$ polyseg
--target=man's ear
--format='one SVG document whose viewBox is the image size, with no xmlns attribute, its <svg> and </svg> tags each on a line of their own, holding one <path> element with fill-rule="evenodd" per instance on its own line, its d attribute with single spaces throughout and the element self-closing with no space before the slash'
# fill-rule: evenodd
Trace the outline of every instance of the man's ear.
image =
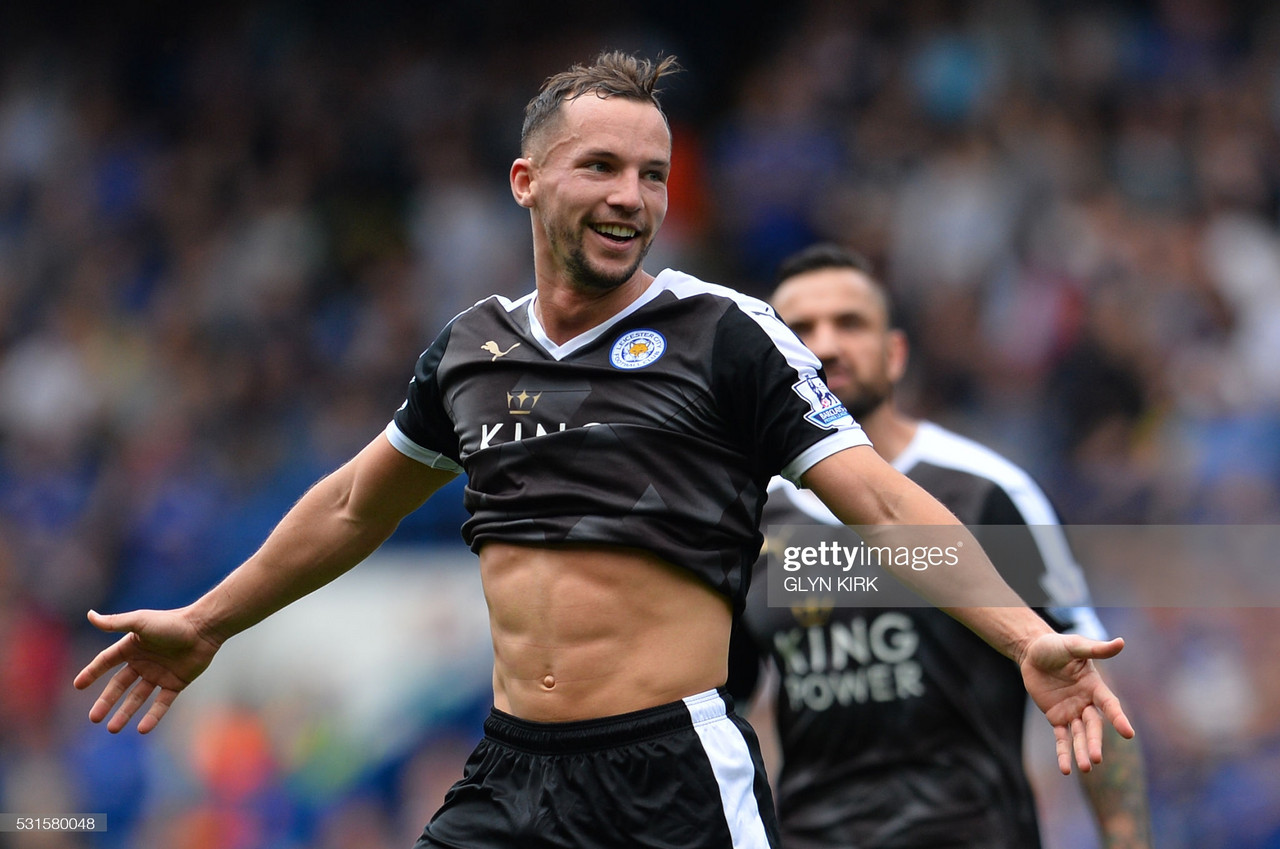
<svg viewBox="0 0 1280 849">
<path fill-rule="evenodd" d="M 509 176 L 512 194 L 519 205 L 526 208 L 531 208 L 533 204 L 533 163 L 529 159 L 521 157 L 515 160 L 512 165 Z"/>
<path fill-rule="evenodd" d="M 887 368 L 890 384 L 897 384 L 903 377 L 907 367 L 909 356 L 909 342 L 904 331 L 897 329 L 892 329 L 887 332 L 886 345 Z"/>
</svg>

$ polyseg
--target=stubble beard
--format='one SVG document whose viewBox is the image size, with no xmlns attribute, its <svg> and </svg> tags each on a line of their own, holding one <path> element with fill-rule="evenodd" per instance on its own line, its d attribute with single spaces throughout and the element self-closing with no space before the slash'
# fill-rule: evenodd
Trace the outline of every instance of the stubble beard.
<svg viewBox="0 0 1280 849">
<path fill-rule="evenodd" d="M 578 238 L 573 249 L 568 251 L 565 262 L 565 270 L 572 284 L 584 291 L 602 293 L 614 290 L 630 280 L 642 266 L 652 244 L 652 240 L 644 243 L 635 260 L 625 271 L 615 274 L 605 272 L 593 266 L 587 258 L 583 245 L 582 239 Z M 558 240 L 562 244 L 570 244 L 573 240 L 573 235 L 562 231 Z"/>
<path fill-rule="evenodd" d="M 851 416 L 856 420 L 860 421 L 868 417 L 886 403 L 892 395 L 892 385 L 886 380 L 880 380 L 870 384 L 864 384 L 846 391 L 840 399 Z"/>
</svg>

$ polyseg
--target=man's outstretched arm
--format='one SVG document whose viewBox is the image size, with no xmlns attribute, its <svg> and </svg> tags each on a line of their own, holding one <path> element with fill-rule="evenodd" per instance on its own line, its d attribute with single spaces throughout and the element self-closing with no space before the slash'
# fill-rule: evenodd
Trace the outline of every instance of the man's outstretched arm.
<svg viewBox="0 0 1280 849">
<path fill-rule="evenodd" d="M 889 465 L 869 445 L 845 449 L 818 462 L 803 475 L 803 484 L 815 492 L 832 512 L 845 523 L 870 529 L 893 540 L 894 525 L 924 530 L 948 527 L 966 541 L 958 565 L 944 569 L 894 570 L 894 574 L 916 592 L 949 613 L 1019 665 L 1029 694 L 1054 727 L 1059 767 L 1064 774 L 1071 772 L 1072 755 L 1080 771 L 1087 772 L 1102 759 L 1102 731 L 1105 717 L 1124 738 L 1135 734 L 1117 699 L 1099 675 L 1092 661 L 1116 655 L 1124 645 L 1120 638 L 1104 642 L 1056 632 L 1010 588 L 958 520 L 931 495 Z M 914 531 L 897 541 L 910 544 Z"/>
<path fill-rule="evenodd" d="M 390 536 L 401 520 L 452 478 L 454 474 L 431 468 L 401 454 L 381 434 L 350 461 L 310 488 L 282 519 L 258 551 L 211 590 L 187 607 L 168 611 L 140 610 L 106 616 L 90 611 L 89 620 L 101 630 L 124 634 L 112 645 L 100 653 L 75 677 L 74 686 L 84 690 L 113 668 L 123 665 L 112 677 L 90 711 L 90 720 L 100 722 L 119 704 L 107 727 L 113 733 L 122 729 L 155 691 L 159 694 L 137 726 L 142 734 L 154 729 L 178 694 L 206 668 L 223 642 L 289 604 L 337 578 L 370 555 Z"/>
</svg>

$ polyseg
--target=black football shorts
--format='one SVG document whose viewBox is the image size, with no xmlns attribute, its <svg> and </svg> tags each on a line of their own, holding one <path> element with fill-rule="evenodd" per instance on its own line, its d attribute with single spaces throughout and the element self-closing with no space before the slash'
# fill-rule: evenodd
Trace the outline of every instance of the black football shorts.
<svg viewBox="0 0 1280 849">
<path fill-rule="evenodd" d="M 528 722 L 494 709 L 485 723 L 485 735 L 466 763 L 463 777 L 451 789 L 414 848 L 493 849 L 771 849 L 778 845 L 774 810 L 755 735 L 750 726 L 733 712 L 731 698 L 722 690 L 711 690 L 673 703 L 613 717 L 562 723 Z"/>
</svg>

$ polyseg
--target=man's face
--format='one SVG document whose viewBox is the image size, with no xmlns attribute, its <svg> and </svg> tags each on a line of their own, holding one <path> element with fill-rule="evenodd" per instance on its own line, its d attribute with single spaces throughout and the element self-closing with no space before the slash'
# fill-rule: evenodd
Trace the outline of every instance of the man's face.
<svg viewBox="0 0 1280 849">
<path fill-rule="evenodd" d="M 889 328 L 886 306 L 882 295 L 862 272 L 846 268 L 828 268 L 796 275 L 783 282 L 774 293 L 772 303 L 778 314 L 821 361 L 826 373 L 828 386 L 856 419 L 867 416 L 891 396 L 894 384 L 902 377 L 906 360 L 905 338 L 901 332 Z"/>
<path fill-rule="evenodd" d="M 588 94 L 563 104 L 560 116 L 534 145 L 528 157 L 516 161 L 512 173 L 512 183 L 518 202 L 534 211 L 536 249 L 574 285 L 584 290 L 608 291 L 626 282 L 638 271 L 667 211 L 667 180 L 670 169 L 671 140 L 666 121 L 655 106 L 619 97 L 602 98 Z"/>
</svg>

